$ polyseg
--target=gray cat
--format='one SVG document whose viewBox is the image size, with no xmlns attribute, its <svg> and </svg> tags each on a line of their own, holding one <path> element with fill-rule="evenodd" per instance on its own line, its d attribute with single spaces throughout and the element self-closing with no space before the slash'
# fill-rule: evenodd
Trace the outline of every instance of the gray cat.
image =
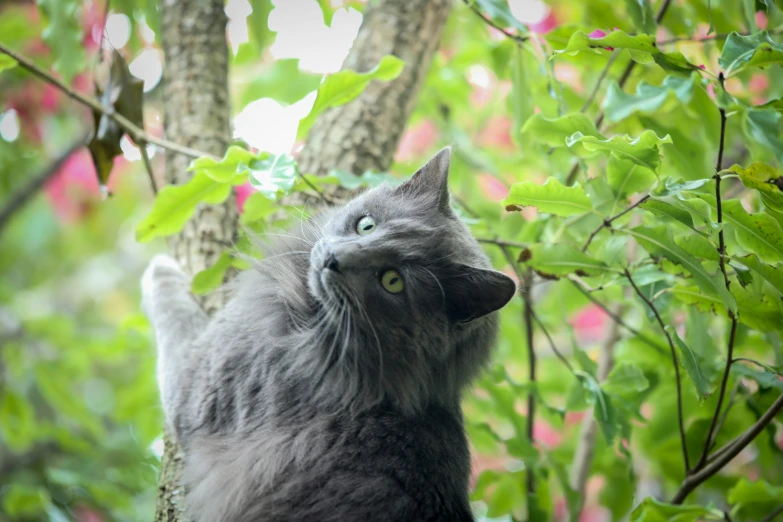
<svg viewBox="0 0 783 522">
<path fill-rule="evenodd" d="M 517 291 L 513 280 L 494 269 L 474 238 L 451 210 L 447 185 L 450 149 L 444 149 L 400 187 L 382 186 L 363 193 L 343 207 L 301 224 L 291 236 L 273 237 L 262 260 L 237 278 L 230 303 L 210 320 L 189 294 L 189 279 L 169 257 L 155 257 L 142 280 L 144 309 L 155 330 L 159 354 L 158 377 L 166 420 L 183 447 L 190 516 L 200 522 L 321 521 L 472 521 L 468 492 L 470 459 L 460 406 L 460 394 L 488 361 L 497 330 L 497 313 Z"/>
</svg>

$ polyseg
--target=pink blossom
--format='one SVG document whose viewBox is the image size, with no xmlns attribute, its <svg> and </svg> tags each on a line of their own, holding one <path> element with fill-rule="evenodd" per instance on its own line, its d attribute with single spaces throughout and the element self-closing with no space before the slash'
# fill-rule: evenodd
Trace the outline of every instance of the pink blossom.
<svg viewBox="0 0 783 522">
<path fill-rule="evenodd" d="M 481 146 L 495 148 L 505 151 L 513 151 L 515 148 L 511 138 L 511 134 L 512 120 L 508 117 L 504 115 L 497 115 L 490 118 L 487 122 L 485 126 L 479 134 L 478 141 Z"/>
<path fill-rule="evenodd" d="M 255 190 L 249 182 L 245 183 L 234 188 L 236 196 L 236 203 L 239 213 L 243 213 L 245 203 L 248 198 Z"/>
<path fill-rule="evenodd" d="M 604 31 L 600 29 L 596 29 L 587 35 L 591 38 L 601 38 L 605 37 L 607 33 Z"/>
<path fill-rule="evenodd" d="M 484 173 L 478 176 L 478 183 L 485 197 L 490 200 L 499 202 L 508 195 L 509 191 L 505 184 L 494 176 Z"/>
<path fill-rule="evenodd" d="M 533 433 L 534 440 L 549 449 L 553 449 L 560 445 L 562 440 L 562 436 L 559 431 L 552 428 L 549 424 L 544 421 L 539 419 L 534 422 Z"/>
<path fill-rule="evenodd" d="M 768 25 L 768 20 L 767 16 L 765 12 L 760 10 L 755 13 L 755 18 L 756 24 L 759 29 L 767 29 Z"/>
<path fill-rule="evenodd" d="M 101 198 L 97 177 L 90 153 L 85 148 L 71 155 L 56 174 L 48 180 L 44 188 L 47 197 L 55 212 L 62 221 L 68 223 L 74 222 L 85 215 L 93 204 L 98 202 Z"/>
<path fill-rule="evenodd" d="M 602 336 L 607 317 L 606 312 L 593 303 L 584 308 L 573 317 L 570 322 L 575 331 L 577 338 L 580 342 L 588 342 L 600 340 Z"/>
<path fill-rule="evenodd" d="M 43 88 L 43 92 L 41 101 L 41 105 L 47 112 L 56 112 L 59 108 L 62 95 L 59 89 L 48 83 L 46 83 Z"/>
<path fill-rule="evenodd" d="M 422 120 L 404 132 L 399 144 L 395 157 L 398 162 L 405 162 L 410 161 L 422 155 L 430 149 L 435 143 L 438 136 L 438 132 L 434 123 L 430 120 Z"/>
<path fill-rule="evenodd" d="M 531 32 L 541 34 L 545 34 L 553 30 L 559 25 L 559 21 L 554 11 L 550 9 L 546 16 L 541 20 L 534 23 L 529 24 L 529 28 Z"/>
<path fill-rule="evenodd" d="M 584 93 L 585 88 L 581 70 L 569 63 L 565 62 L 556 62 L 554 66 L 554 73 L 557 80 L 567 85 L 577 93 Z"/>
<path fill-rule="evenodd" d="M 714 99 L 716 98 L 716 94 L 714 85 L 713 83 L 709 83 L 706 90 L 711 98 Z"/>
</svg>

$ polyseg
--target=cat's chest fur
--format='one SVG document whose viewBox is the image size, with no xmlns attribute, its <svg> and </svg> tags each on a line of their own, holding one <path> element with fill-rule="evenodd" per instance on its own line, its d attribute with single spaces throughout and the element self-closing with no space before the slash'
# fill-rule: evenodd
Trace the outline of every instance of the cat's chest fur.
<svg viewBox="0 0 783 522">
<path fill-rule="evenodd" d="M 407 498 L 439 515 L 450 513 L 455 521 L 470 508 L 464 503 L 470 466 L 467 443 L 458 413 L 441 407 L 432 407 L 415 416 L 404 416 L 382 406 L 355 418 L 318 415 L 276 425 L 266 424 L 249 433 L 194 438 L 187 450 L 187 475 L 195 479 L 191 499 L 210 499 L 194 511 L 204 515 L 202 520 L 227 520 L 246 521 L 255 520 L 263 514 L 264 520 L 339 520 L 346 515 L 335 508 L 334 498 L 348 498 L 353 494 L 366 499 L 368 494 L 393 498 Z M 237 501 L 241 498 L 258 498 L 249 512 L 234 512 L 232 506 L 248 505 Z M 347 502 L 344 509 L 353 509 L 350 520 L 356 519 L 358 507 Z M 383 520 L 382 514 L 367 512 L 368 519 Z M 216 497 L 214 492 L 232 492 L 231 496 Z M 390 519 L 399 521 L 399 514 L 389 513 Z"/>
</svg>

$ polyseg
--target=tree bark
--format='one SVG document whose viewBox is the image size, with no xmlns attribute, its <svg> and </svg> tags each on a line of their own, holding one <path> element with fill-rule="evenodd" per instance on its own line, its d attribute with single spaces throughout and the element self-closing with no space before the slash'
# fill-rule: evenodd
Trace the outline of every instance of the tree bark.
<svg viewBox="0 0 783 522">
<path fill-rule="evenodd" d="M 161 4 L 162 26 L 161 40 L 165 58 L 163 85 L 164 128 L 168 140 L 219 156 L 224 153 L 231 139 L 230 112 L 228 81 L 228 49 L 226 35 L 227 18 L 224 12 L 224 0 L 166 0 Z M 229 198 L 223 205 L 201 205 L 181 233 L 170 240 L 169 246 L 173 255 L 187 273 L 192 275 L 214 264 L 223 249 L 232 243 L 237 231 L 237 211 L 233 198 Z M 155 522 L 184 522 L 184 489 L 179 485 L 183 462 L 181 452 L 175 440 L 167 434 L 161 464 Z M 166 160 L 166 178 L 168 183 L 184 184 L 192 174 L 186 170 L 191 158 L 168 152 Z M 203 298 L 201 303 L 207 312 L 213 312 L 221 306 L 221 292 Z"/>
<path fill-rule="evenodd" d="M 314 124 L 298 161 L 301 172 L 323 175 L 336 168 L 360 174 L 367 170 L 386 171 L 391 165 L 398 142 L 427 73 L 451 7 L 451 0 L 380 0 L 368 3 L 360 31 L 342 68 L 365 72 L 376 65 L 384 55 L 391 54 L 405 60 L 405 67 L 398 78 L 390 82 L 372 82 L 362 94 L 348 104 L 328 110 Z M 230 112 L 227 82 L 227 49 L 223 0 L 165 0 L 162 9 L 162 41 L 166 61 L 163 88 L 166 138 L 222 157 L 230 139 Z M 213 264 L 224 248 L 233 242 L 238 217 L 233 201 L 220 206 L 202 206 L 180 235 L 171 240 L 170 247 L 176 259 L 188 273 L 193 274 Z M 183 492 L 180 482 L 182 455 L 175 442 L 167 436 L 160 472 L 156 522 L 185 522 Z M 167 158 L 167 181 L 181 184 L 188 179 L 188 158 L 177 155 Z M 219 296 L 212 296 L 202 303 L 209 312 L 222 306 Z"/>
</svg>

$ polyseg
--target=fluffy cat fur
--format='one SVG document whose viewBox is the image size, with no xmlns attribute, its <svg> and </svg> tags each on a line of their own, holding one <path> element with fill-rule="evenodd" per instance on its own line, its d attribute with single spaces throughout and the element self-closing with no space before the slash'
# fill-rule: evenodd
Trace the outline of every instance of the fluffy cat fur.
<svg viewBox="0 0 783 522">
<path fill-rule="evenodd" d="M 158 378 L 166 420 L 184 449 L 188 512 L 197 522 L 322 521 L 473 521 L 468 499 L 469 453 L 460 406 L 460 394 L 488 361 L 497 330 L 497 311 L 511 299 L 517 287 L 511 279 L 493 269 L 479 245 L 450 208 L 447 183 L 450 149 L 444 149 L 400 187 L 382 186 L 365 192 L 342 207 L 296 225 L 289 235 L 270 235 L 264 259 L 237 277 L 229 304 L 209 320 L 189 293 L 190 279 L 167 256 L 153 259 L 142 280 L 144 309 L 154 327 L 158 349 Z M 387 292 L 381 284 L 381 275 L 390 268 L 400 273 L 405 287 L 398 293 Z M 369 235 L 358 235 L 357 222 L 364 216 L 372 216 L 377 226 Z"/>
</svg>

